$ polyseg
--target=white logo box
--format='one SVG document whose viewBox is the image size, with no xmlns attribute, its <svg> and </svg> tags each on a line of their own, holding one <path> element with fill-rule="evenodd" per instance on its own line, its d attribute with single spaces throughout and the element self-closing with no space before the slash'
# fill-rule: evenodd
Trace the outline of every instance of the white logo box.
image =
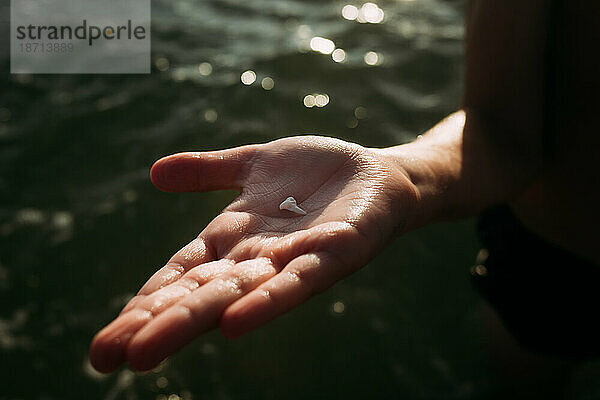
<svg viewBox="0 0 600 400">
<path fill-rule="evenodd" d="M 150 64 L 151 40 L 150 36 L 151 20 L 150 0 L 11 0 L 11 73 L 90 74 L 139 74 L 150 73 Z"/>
</svg>

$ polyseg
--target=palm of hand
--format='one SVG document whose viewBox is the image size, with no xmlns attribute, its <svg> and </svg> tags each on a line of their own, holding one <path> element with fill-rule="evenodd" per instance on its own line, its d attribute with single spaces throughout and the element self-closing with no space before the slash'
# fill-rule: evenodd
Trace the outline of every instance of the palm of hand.
<svg viewBox="0 0 600 400">
<path fill-rule="evenodd" d="M 167 191 L 201 191 L 241 188 L 241 195 L 207 226 L 198 237 L 174 255 L 170 261 L 150 279 L 113 322 L 96 335 L 90 353 L 92 363 L 98 370 L 108 372 L 126 361 L 135 369 L 148 370 L 202 333 L 219 325 L 226 336 L 235 337 L 263 324 L 294 307 L 367 263 L 392 234 L 391 197 L 386 188 L 389 170 L 373 151 L 338 140 L 319 137 L 301 137 L 280 140 L 263 145 L 249 146 L 217 152 L 174 155 L 161 160 L 153 167 L 152 176 L 154 184 Z M 289 196 L 293 196 L 308 214 L 301 216 L 279 208 L 279 203 Z"/>
</svg>

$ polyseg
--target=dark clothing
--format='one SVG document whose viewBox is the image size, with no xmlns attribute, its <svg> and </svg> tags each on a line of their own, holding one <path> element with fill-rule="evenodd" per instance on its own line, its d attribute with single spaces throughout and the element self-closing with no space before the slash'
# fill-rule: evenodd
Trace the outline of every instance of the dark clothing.
<svg viewBox="0 0 600 400">
<path fill-rule="evenodd" d="M 600 266 L 587 261 L 542 239 L 524 227 L 507 206 L 499 206 L 483 212 L 478 225 L 478 235 L 483 246 L 475 266 L 471 270 L 474 283 L 479 292 L 497 311 L 507 327 L 522 345 L 535 353 L 581 359 L 600 356 Z"/>
</svg>

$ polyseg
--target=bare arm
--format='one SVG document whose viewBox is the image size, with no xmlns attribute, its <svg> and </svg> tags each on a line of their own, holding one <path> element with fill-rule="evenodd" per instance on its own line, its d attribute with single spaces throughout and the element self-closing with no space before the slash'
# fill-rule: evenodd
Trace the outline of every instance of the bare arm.
<svg viewBox="0 0 600 400">
<path fill-rule="evenodd" d="M 472 214 L 489 205 L 512 200 L 526 189 L 540 173 L 543 164 L 542 143 L 544 79 L 544 51 L 546 46 L 548 2 L 541 0 L 523 2 L 514 0 L 498 2 L 479 0 L 470 2 L 467 23 L 466 53 L 467 57 L 465 90 L 462 109 L 441 122 L 425 134 L 422 139 L 409 144 L 379 150 L 409 174 L 420 194 L 420 211 L 406 226 L 410 229 L 437 220 Z"/>
<path fill-rule="evenodd" d="M 90 354 L 91 362 L 99 371 L 110 372 L 126 361 L 133 369 L 148 370 L 203 333 L 218 326 L 227 337 L 237 337 L 285 313 L 368 263 L 398 230 L 402 232 L 435 220 L 473 213 L 486 205 L 511 199 L 530 184 L 541 168 L 542 72 L 545 22 L 542 1 L 475 1 L 471 6 L 467 55 L 467 79 L 463 110 L 451 115 L 414 143 L 385 149 L 369 149 L 336 139 L 317 137 L 294 137 L 263 144 L 211 152 L 177 154 L 157 161 L 152 170 L 152 182 L 163 191 L 206 191 L 222 189 L 240 189 L 240 196 L 147 282 L 120 315 L 94 337 Z M 308 215 L 298 216 L 277 207 L 288 196 L 294 196 Z"/>
</svg>

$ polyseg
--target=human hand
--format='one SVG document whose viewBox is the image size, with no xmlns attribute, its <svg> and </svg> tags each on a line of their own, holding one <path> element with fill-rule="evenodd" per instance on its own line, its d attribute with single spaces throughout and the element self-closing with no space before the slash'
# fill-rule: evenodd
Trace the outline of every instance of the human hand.
<svg viewBox="0 0 600 400">
<path fill-rule="evenodd" d="M 201 334 L 218 326 L 226 337 L 234 338 L 262 325 L 300 304 L 366 264 L 387 242 L 396 230 L 402 230 L 417 205 L 417 191 L 404 172 L 386 159 L 382 152 L 332 138 L 303 136 L 220 151 L 176 154 L 157 161 L 151 171 L 152 183 L 161 190 L 175 192 L 239 189 L 241 194 L 191 242 L 174 255 L 165 266 L 152 276 L 116 319 L 95 336 L 90 349 L 91 364 L 100 372 L 110 372 L 126 361 L 134 370 L 149 370 Z M 279 203 L 291 195 L 308 214 L 303 216 L 279 208 Z"/>
</svg>

